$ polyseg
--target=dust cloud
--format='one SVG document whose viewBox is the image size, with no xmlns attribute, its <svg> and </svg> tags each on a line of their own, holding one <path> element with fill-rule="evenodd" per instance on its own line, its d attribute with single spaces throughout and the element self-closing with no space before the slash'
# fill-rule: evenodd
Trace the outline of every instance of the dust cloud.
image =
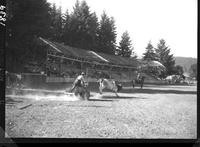
<svg viewBox="0 0 200 147">
<path fill-rule="evenodd" d="M 6 97 L 15 98 L 31 99 L 35 100 L 39 101 L 37 100 L 43 101 L 47 100 L 50 101 L 48 100 L 57 101 L 75 101 L 80 100 L 80 98 L 76 96 L 72 93 L 68 93 L 63 91 L 55 91 L 39 90 L 28 90 L 21 92 L 21 91 L 19 92 L 13 91 L 6 94 Z"/>
</svg>

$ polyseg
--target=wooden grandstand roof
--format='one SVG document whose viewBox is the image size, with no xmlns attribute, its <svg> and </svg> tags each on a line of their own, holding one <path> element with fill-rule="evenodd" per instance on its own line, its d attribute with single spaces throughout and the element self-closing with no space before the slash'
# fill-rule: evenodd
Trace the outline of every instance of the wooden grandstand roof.
<svg viewBox="0 0 200 147">
<path fill-rule="evenodd" d="M 73 47 L 56 42 L 45 39 L 40 37 L 39 39 L 43 41 L 44 43 L 49 45 L 52 48 L 58 52 L 62 53 L 67 57 L 69 57 L 77 59 L 77 58 L 80 59 L 93 62 L 96 61 L 96 63 L 102 63 L 108 65 L 116 66 L 118 65 L 122 67 L 135 68 L 137 67 L 139 62 L 136 59 L 124 57 L 114 55 L 110 55 L 103 53 L 96 52 Z"/>
</svg>

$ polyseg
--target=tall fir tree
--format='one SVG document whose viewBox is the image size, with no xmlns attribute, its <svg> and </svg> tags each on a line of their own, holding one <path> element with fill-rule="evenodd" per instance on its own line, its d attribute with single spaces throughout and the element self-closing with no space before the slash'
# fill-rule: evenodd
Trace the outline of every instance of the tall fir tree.
<svg viewBox="0 0 200 147">
<path fill-rule="evenodd" d="M 113 55 L 115 54 L 116 46 L 116 30 L 115 21 L 113 17 L 109 18 L 105 11 L 104 11 L 102 15 L 101 14 L 101 19 L 99 25 L 98 31 L 97 33 L 98 47 L 98 51 L 101 52 L 109 54 L 113 54 Z"/>
<path fill-rule="evenodd" d="M 150 61 L 159 60 L 156 54 L 153 46 L 151 42 L 152 41 L 149 41 L 148 45 L 147 45 L 145 53 L 142 54 L 144 55 L 142 59 L 148 61 Z"/>
<path fill-rule="evenodd" d="M 42 37 L 46 37 L 50 36 L 50 27 L 51 23 L 50 8 L 50 4 L 45 0 L 41 0 L 37 1 L 33 0 L 9 0 L 7 4 L 7 25 L 6 29 L 7 33 L 7 37 L 6 42 L 7 40 L 6 61 L 6 67 L 9 71 L 16 72 L 23 70 L 23 65 L 29 61 L 29 60 L 33 60 L 37 55 L 39 59 L 41 51 L 36 45 L 36 38 L 40 36 Z"/>
<path fill-rule="evenodd" d="M 119 41 L 119 46 L 117 50 L 117 55 L 124 57 L 131 57 L 133 49 L 131 42 L 130 35 L 129 37 L 128 31 L 126 31 L 122 34 L 121 39 L 120 43 Z"/>
<path fill-rule="evenodd" d="M 64 33 L 63 36 L 63 40 L 65 44 L 80 48 L 88 50 L 92 50 L 97 46 L 96 43 L 96 39 L 98 23 L 98 19 L 95 13 L 91 13 L 90 10 L 89 6 L 87 5 L 86 1 L 82 1 L 81 3 L 77 0 L 73 9 L 73 12 L 70 14 L 66 14 L 68 21 L 67 19 L 67 23 L 65 19 Z"/>
<path fill-rule="evenodd" d="M 51 36 L 54 41 L 59 41 L 57 42 L 61 41 L 61 37 L 64 35 L 62 35 L 63 33 L 63 29 L 64 19 L 62 15 L 61 5 L 57 10 L 55 3 L 54 3 L 51 10 L 51 30 L 52 36 Z"/>
<path fill-rule="evenodd" d="M 63 21 L 63 29 L 62 38 L 61 36 L 62 42 L 63 42 L 69 45 L 70 43 L 69 42 L 69 38 L 70 34 L 69 36 L 70 32 L 69 30 L 70 20 L 70 15 L 68 9 L 67 9 L 63 16 L 64 20 Z"/>
<path fill-rule="evenodd" d="M 154 48 L 150 40 L 149 43 L 148 43 L 146 48 L 145 53 L 143 53 L 142 61 L 143 60 L 148 62 L 151 61 L 158 61 L 159 59 L 156 53 L 155 52 Z M 147 73 L 154 76 L 158 77 L 160 73 L 160 71 L 156 70 L 158 69 L 150 66 L 149 65 L 145 71 Z"/>
<path fill-rule="evenodd" d="M 156 49 L 155 50 L 158 57 L 159 57 L 159 61 L 166 67 L 166 72 L 163 72 L 161 76 L 163 78 L 169 75 L 175 74 L 174 73 L 175 60 L 172 53 L 171 55 L 170 53 L 170 49 L 166 44 L 165 40 L 163 39 L 161 39 L 158 44 Z"/>
</svg>

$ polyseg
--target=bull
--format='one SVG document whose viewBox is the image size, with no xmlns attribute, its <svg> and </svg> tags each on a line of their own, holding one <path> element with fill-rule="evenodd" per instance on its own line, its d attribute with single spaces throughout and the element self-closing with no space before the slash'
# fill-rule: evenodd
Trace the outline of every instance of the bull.
<svg viewBox="0 0 200 147">
<path fill-rule="evenodd" d="M 117 93 L 118 92 L 121 90 L 122 90 L 122 85 L 117 83 L 117 82 L 113 80 L 104 79 L 100 79 L 98 80 L 99 84 L 99 91 L 101 95 L 104 89 L 108 89 L 111 90 L 117 95 L 115 96 L 119 97 Z"/>
</svg>

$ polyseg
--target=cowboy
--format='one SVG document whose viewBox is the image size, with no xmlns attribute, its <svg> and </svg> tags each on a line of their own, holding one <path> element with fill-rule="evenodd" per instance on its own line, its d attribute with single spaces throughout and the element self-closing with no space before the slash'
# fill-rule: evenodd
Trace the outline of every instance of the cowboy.
<svg viewBox="0 0 200 147">
<path fill-rule="evenodd" d="M 83 71 L 75 80 L 72 87 L 70 91 L 72 92 L 76 87 L 83 87 L 86 82 L 85 79 L 85 74 Z"/>
<path fill-rule="evenodd" d="M 145 76 L 143 73 L 137 72 L 136 80 L 133 80 L 132 83 L 133 89 L 135 87 L 135 83 L 138 84 L 140 84 L 141 88 L 143 87 Z"/>
<path fill-rule="evenodd" d="M 137 78 L 136 78 L 138 82 L 141 78 L 141 74 L 139 72 L 137 75 Z"/>
</svg>

